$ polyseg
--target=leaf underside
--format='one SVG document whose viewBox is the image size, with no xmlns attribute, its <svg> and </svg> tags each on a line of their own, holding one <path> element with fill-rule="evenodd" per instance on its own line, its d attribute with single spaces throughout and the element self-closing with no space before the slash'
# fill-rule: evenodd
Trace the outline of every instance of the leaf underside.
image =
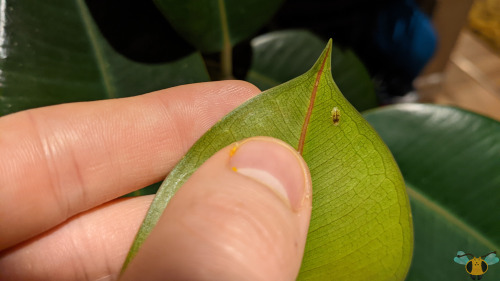
<svg viewBox="0 0 500 281">
<path fill-rule="evenodd" d="M 136 237 L 123 268 L 125 268 L 153 228 L 169 201 L 178 189 L 201 164 L 217 151 L 234 142 L 253 136 L 270 136 L 283 140 L 300 151 L 310 169 L 313 186 L 313 209 L 303 262 L 298 280 L 324 280 L 334 278 L 340 280 L 400 280 L 404 278 L 410 264 L 413 239 L 410 209 L 401 174 L 390 152 L 375 132 L 347 100 L 342 95 L 331 76 L 331 40 L 317 61 L 308 72 L 288 82 L 269 90 L 250 100 L 229 114 L 203 135 L 166 178 L 158 192 Z M 340 119 L 337 125 L 333 125 L 331 113 L 334 106 L 339 110 Z"/>
</svg>

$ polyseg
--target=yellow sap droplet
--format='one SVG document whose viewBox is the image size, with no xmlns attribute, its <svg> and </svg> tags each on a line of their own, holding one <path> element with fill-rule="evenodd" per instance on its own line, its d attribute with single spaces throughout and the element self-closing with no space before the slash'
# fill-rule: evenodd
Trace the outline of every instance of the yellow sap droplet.
<svg viewBox="0 0 500 281">
<path fill-rule="evenodd" d="M 235 153 L 238 148 L 238 144 L 236 144 L 231 148 L 230 153 L 230 155 L 228 156 L 232 157 Z"/>
</svg>

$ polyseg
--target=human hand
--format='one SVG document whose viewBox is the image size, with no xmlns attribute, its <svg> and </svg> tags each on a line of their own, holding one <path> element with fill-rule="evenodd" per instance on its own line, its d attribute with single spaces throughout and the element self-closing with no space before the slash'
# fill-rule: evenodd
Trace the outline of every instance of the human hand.
<svg viewBox="0 0 500 281">
<path fill-rule="evenodd" d="M 152 196 L 115 199 L 134 190 L 161 180 L 204 132 L 234 108 L 259 92 L 254 86 L 237 80 L 186 85 L 131 98 L 59 105 L 20 112 L 0 118 L 0 280 L 115 280 L 139 226 L 152 200 Z M 300 266 L 308 228 L 311 208 L 311 183 L 307 168 L 301 157 L 291 148 L 280 141 L 270 138 L 258 137 L 245 140 L 222 149 L 203 164 L 174 196 L 156 226 L 123 276 L 122 280 L 295 280 Z"/>
</svg>

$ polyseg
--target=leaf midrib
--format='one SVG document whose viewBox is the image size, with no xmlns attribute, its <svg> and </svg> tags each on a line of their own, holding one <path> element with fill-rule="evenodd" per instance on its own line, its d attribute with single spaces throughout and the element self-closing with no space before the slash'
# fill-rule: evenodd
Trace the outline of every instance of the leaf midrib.
<svg viewBox="0 0 500 281">
<path fill-rule="evenodd" d="M 223 42 L 221 53 L 221 67 L 222 75 L 224 79 L 228 79 L 232 78 L 232 48 L 230 40 L 229 32 L 229 28 L 226 9 L 224 0 L 218 0 L 218 4 L 220 17 L 220 21 L 223 38 Z"/>
<path fill-rule="evenodd" d="M 315 82 L 312 91 L 309 105 L 302 128 L 297 150 L 301 156 L 303 154 L 303 150 L 308 127 L 314 105 L 315 100 L 317 91 L 321 77 L 326 61 L 329 57 L 329 53 L 331 48 L 331 44 L 329 44 L 328 49 L 327 49 L 322 62 L 319 70 L 316 76 Z"/>
<path fill-rule="evenodd" d="M 113 86 L 111 82 L 111 76 L 108 72 L 106 66 L 106 62 L 103 50 L 99 43 L 97 32 L 94 28 L 93 24 L 93 20 L 90 15 L 86 5 L 82 0 L 76 0 L 77 6 L 90 42 L 91 47 L 93 51 L 97 66 L 101 74 L 102 79 L 104 86 L 104 88 L 108 98 L 116 98 L 116 90 Z"/>
<path fill-rule="evenodd" d="M 219 0 L 218 3 L 220 16 L 221 28 L 223 36 L 223 43 L 224 47 L 228 46 L 229 45 L 230 46 L 229 34 L 229 30 L 228 26 L 226 10 L 224 0 Z"/>
</svg>

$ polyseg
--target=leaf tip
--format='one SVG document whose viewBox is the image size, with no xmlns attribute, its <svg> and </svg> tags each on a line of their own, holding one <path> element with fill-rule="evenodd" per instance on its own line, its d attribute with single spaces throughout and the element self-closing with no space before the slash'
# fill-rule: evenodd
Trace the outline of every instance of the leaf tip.
<svg viewBox="0 0 500 281">
<path fill-rule="evenodd" d="M 327 53 L 326 54 L 326 69 L 331 70 L 331 57 L 333 42 L 332 38 L 331 37 L 328 41 L 326 46 L 325 49 Z"/>
<path fill-rule="evenodd" d="M 332 44 L 332 40 L 331 37 L 326 46 L 317 60 L 310 70 L 311 72 L 316 73 L 321 69 L 328 71 L 332 70 L 331 69 L 331 56 Z"/>
</svg>

